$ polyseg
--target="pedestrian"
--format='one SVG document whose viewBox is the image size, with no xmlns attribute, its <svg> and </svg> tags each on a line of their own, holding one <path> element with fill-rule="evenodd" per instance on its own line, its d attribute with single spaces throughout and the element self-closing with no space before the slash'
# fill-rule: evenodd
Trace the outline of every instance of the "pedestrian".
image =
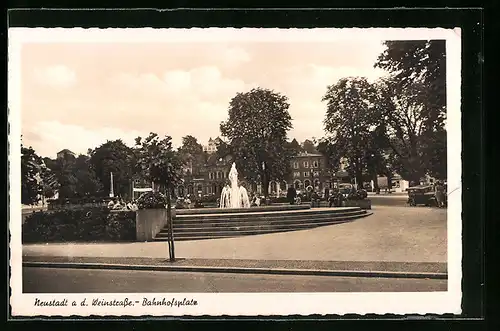
<svg viewBox="0 0 500 331">
<path fill-rule="evenodd" d="M 331 190 L 330 189 L 328 198 L 329 206 L 330 207 L 334 206 L 336 197 L 335 198 L 335 194 L 333 190 Z"/>
<path fill-rule="evenodd" d="M 437 205 L 440 208 L 444 207 L 444 187 L 440 181 L 437 181 L 435 185 L 435 194 Z"/>
<path fill-rule="evenodd" d="M 297 195 L 296 189 L 293 187 L 289 187 L 287 193 L 287 199 L 291 205 L 295 204 L 296 197 Z"/>
</svg>

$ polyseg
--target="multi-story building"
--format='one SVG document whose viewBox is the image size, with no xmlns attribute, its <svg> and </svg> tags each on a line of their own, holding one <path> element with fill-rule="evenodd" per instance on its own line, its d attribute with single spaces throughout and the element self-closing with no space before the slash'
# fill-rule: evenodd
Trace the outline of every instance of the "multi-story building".
<svg viewBox="0 0 500 331">
<path fill-rule="evenodd" d="M 333 188 L 335 182 L 340 181 L 348 175 L 345 169 L 346 165 L 345 162 L 341 162 L 340 169 L 337 173 L 331 173 L 328 166 L 327 158 L 323 155 L 319 153 L 310 153 L 304 152 L 293 157 L 290 164 L 291 172 L 289 177 L 280 181 L 271 181 L 269 187 L 269 194 L 276 196 L 282 196 L 286 195 L 288 188 L 292 186 L 299 191 L 312 190 L 320 192 Z M 220 195 L 223 188 L 228 182 L 228 175 L 234 158 L 229 154 L 222 158 L 215 153 L 217 138 L 209 140 L 208 144 L 203 147 L 204 151 L 209 154 L 206 164 L 195 166 L 189 162 L 185 165 L 183 184 L 178 186 L 178 195 L 200 195 L 204 196 L 211 195 Z M 260 185 L 247 183 L 241 178 L 239 182 L 251 192 L 263 193 Z"/>
<path fill-rule="evenodd" d="M 233 160 L 231 155 L 227 155 L 224 157 L 220 157 L 212 152 L 209 156 L 205 164 L 195 165 L 191 162 L 188 163 L 184 171 L 183 183 L 178 186 L 178 196 L 189 195 L 194 196 L 220 195 L 224 186 L 227 184 L 228 176 Z"/>
<path fill-rule="evenodd" d="M 216 152 L 217 150 L 217 144 L 220 140 L 220 138 L 218 137 L 214 139 L 213 139 L 210 137 L 207 145 L 203 145 L 203 151 L 209 154 L 212 154 Z"/>
<path fill-rule="evenodd" d="M 270 195 L 285 195 L 289 187 L 292 186 L 298 191 L 313 190 L 320 192 L 332 188 L 332 181 L 331 174 L 328 168 L 326 157 L 319 153 L 309 153 L 305 152 L 299 154 L 292 158 L 291 163 L 291 175 L 287 179 L 280 182 L 271 181 L 269 191 Z"/>
</svg>

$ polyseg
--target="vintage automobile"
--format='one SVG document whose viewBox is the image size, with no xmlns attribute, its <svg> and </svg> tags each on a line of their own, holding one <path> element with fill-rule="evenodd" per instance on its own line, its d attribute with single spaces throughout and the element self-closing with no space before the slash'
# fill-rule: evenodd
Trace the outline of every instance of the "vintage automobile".
<svg viewBox="0 0 500 331">
<path fill-rule="evenodd" d="M 428 206 L 437 206 L 437 203 L 433 186 L 424 185 L 417 186 L 411 187 L 407 189 L 408 195 L 408 204 L 411 206 L 423 205 Z"/>
</svg>

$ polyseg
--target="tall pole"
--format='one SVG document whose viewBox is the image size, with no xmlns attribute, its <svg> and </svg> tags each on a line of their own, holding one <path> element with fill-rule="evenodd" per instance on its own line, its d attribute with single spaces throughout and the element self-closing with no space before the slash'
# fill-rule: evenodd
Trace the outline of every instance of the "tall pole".
<svg viewBox="0 0 500 331">
<path fill-rule="evenodd" d="M 114 197 L 113 179 L 113 174 L 111 171 L 110 176 L 110 191 L 109 195 L 111 198 Z"/>
</svg>

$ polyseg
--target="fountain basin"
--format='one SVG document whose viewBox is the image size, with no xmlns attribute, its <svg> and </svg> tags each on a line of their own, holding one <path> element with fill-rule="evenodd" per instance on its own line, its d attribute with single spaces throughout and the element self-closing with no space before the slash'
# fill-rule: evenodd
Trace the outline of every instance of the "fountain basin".
<svg viewBox="0 0 500 331">
<path fill-rule="evenodd" d="M 176 215 L 196 215 L 219 214 L 245 213 L 251 214 L 256 213 L 269 212 L 273 211 L 274 212 L 296 210 L 304 210 L 311 209 L 311 205 L 307 204 L 301 205 L 278 205 L 264 206 L 245 208 L 210 208 L 188 209 L 180 209 L 176 210 Z"/>
</svg>

